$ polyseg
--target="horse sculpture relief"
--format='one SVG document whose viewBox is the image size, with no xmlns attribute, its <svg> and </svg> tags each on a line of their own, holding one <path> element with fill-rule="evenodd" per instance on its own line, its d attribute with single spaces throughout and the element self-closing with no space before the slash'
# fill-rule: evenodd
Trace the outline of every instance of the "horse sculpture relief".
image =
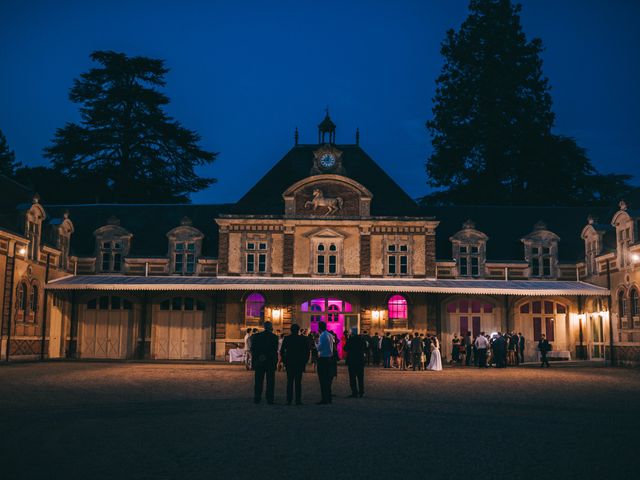
<svg viewBox="0 0 640 480">
<path fill-rule="evenodd" d="M 312 211 L 315 212 L 319 208 L 323 208 L 323 207 L 327 209 L 325 216 L 335 213 L 341 210 L 343 206 L 343 200 L 341 197 L 331 198 L 325 198 L 322 191 L 319 189 L 313 189 L 313 197 L 311 201 L 305 202 L 304 208 L 306 209 L 313 206 Z"/>
</svg>

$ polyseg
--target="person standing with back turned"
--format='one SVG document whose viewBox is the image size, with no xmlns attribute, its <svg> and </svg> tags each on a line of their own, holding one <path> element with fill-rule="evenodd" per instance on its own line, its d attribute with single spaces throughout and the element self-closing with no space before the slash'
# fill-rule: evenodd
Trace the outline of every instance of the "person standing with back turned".
<svg viewBox="0 0 640 480">
<path fill-rule="evenodd" d="M 347 361 L 350 386 L 352 393 L 350 397 L 354 398 L 364 396 L 364 366 L 365 360 L 366 342 L 362 336 L 358 334 L 357 327 L 352 327 L 352 333 L 347 340 L 344 350 L 347 354 Z"/>
<path fill-rule="evenodd" d="M 252 359 L 255 371 L 254 400 L 256 404 L 261 402 L 262 392 L 265 378 L 266 376 L 266 391 L 265 395 L 268 404 L 274 404 L 275 376 L 278 360 L 278 337 L 273 332 L 273 327 L 271 322 L 267 321 L 264 324 L 264 331 L 253 335 L 251 338 L 251 347 Z"/>
<path fill-rule="evenodd" d="M 334 342 L 333 335 L 327 331 L 327 324 L 323 321 L 319 321 L 318 328 L 320 332 L 317 344 L 318 356 L 318 362 L 317 369 L 321 393 L 321 401 L 316 404 L 332 404 L 332 397 L 331 386 L 334 373 L 334 362 L 333 358 Z"/>
<path fill-rule="evenodd" d="M 299 335 L 299 326 L 296 324 L 291 324 L 291 334 L 285 337 L 280 350 L 282 361 L 286 368 L 287 380 L 286 395 L 287 405 L 291 404 L 293 397 L 293 391 L 295 385 L 295 399 L 296 405 L 302 405 L 301 396 L 301 384 L 304 368 L 309 359 L 310 350 L 308 341 L 306 336 Z"/>
</svg>

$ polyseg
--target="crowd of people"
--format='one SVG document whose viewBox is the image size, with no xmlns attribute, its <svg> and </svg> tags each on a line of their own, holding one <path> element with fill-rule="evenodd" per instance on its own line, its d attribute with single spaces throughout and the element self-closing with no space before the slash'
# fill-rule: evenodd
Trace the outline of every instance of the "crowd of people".
<svg viewBox="0 0 640 480">
<path fill-rule="evenodd" d="M 332 384 L 338 373 L 337 365 L 340 358 L 338 351 L 339 340 L 336 334 L 328 330 L 325 322 L 319 322 L 317 335 L 302 334 L 298 325 L 292 324 L 290 335 L 286 336 L 274 334 L 271 322 L 265 322 L 263 332 L 248 331 L 245 340 L 247 367 L 255 371 L 254 397 L 255 404 L 261 402 L 266 379 L 265 396 L 268 404 L 274 403 L 275 380 L 275 370 L 282 368 L 286 371 L 287 379 L 286 397 L 287 404 L 291 404 L 295 395 L 295 404 L 301 405 L 302 376 L 310 362 L 317 373 L 320 386 L 321 398 L 318 404 L 332 404 Z M 367 343 L 363 336 L 358 334 L 357 328 L 353 328 L 345 337 L 345 341 L 341 349 L 348 367 L 350 388 L 352 392 L 351 397 L 358 398 L 364 396 L 364 368 Z"/>
<path fill-rule="evenodd" d="M 291 327 L 291 334 L 286 336 L 279 331 L 274 334 L 271 322 L 265 322 L 263 331 L 259 332 L 255 329 L 247 329 L 244 340 L 245 350 L 245 361 L 247 368 L 255 371 L 254 402 L 260 403 L 266 379 L 266 389 L 265 396 L 269 404 L 274 402 L 275 374 L 276 370 L 285 370 L 287 375 L 287 403 L 291 404 L 295 396 L 295 404 L 301 404 L 301 386 L 302 376 L 308 367 L 317 373 L 320 385 L 321 399 L 318 404 L 332 404 L 332 381 L 337 378 L 338 371 L 337 364 L 343 359 L 348 368 L 351 397 L 357 398 L 364 396 L 364 372 L 365 364 L 390 368 L 442 371 L 442 364 L 439 339 L 434 335 L 426 335 L 418 333 L 392 336 L 389 332 L 382 336 L 375 333 L 372 337 L 365 332 L 360 335 L 355 327 L 339 336 L 334 332 L 327 329 L 326 323 L 321 321 L 318 325 L 318 333 L 302 330 L 295 323 Z"/>
<path fill-rule="evenodd" d="M 388 332 L 383 335 L 376 333 L 369 335 L 367 331 L 363 331 L 361 335 L 364 345 L 364 361 L 367 366 L 379 366 L 383 368 L 396 368 L 402 370 L 431 370 L 438 371 L 442 369 L 442 361 L 440 351 L 440 343 L 436 335 L 426 334 L 417 332 L 394 335 Z M 338 336 L 334 331 L 328 330 L 333 339 L 334 347 L 333 354 L 337 364 L 341 359 L 347 362 L 348 353 L 345 351 L 349 338 L 355 334 L 345 330 L 342 336 Z M 305 337 L 308 342 L 310 354 L 308 363 L 315 373 L 318 363 L 318 345 L 320 332 L 315 333 L 305 329 L 300 329 L 298 335 Z M 257 328 L 247 329 L 244 339 L 245 351 L 245 362 L 247 369 L 251 369 L 251 336 L 259 332 Z M 279 359 L 277 365 L 279 371 L 284 368 L 284 363 L 280 352 L 285 336 L 277 329 Z"/>
<path fill-rule="evenodd" d="M 497 332 L 490 335 L 483 332 L 476 336 L 472 336 L 471 332 L 466 332 L 462 338 L 455 334 L 452 340 L 452 357 L 450 363 L 469 366 L 473 365 L 480 368 L 485 368 L 491 366 L 498 368 L 505 368 L 509 366 L 517 366 L 524 362 L 524 356 L 526 341 L 522 333 L 513 332 L 507 333 Z M 547 353 L 553 349 L 543 333 L 537 347 L 541 357 L 541 367 L 548 366 Z"/>
<path fill-rule="evenodd" d="M 266 378 L 266 398 L 268 403 L 273 403 L 276 370 L 285 370 L 287 375 L 287 403 L 291 404 L 295 395 L 296 404 L 301 404 L 301 383 L 303 373 L 310 367 L 316 372 L 320 383 L 321 397 L 319 404 L 332 404 L 332 383 L 338 373 L 337 364 L 343 359 L 348 367 L 351 397 L 362 397 L 364 393 L 364 367 L 371 365 L 388 369 L 441 371 L 442 367 L 439 338 L 435 335 L 416 332 L 393 335 L 389 332 L 370 335 L 365 331 L 359 334 L 357 328 L 344 332 L 341 338 L 327 327 L 326 323 L 321 321 L 318 325 L 318 333 L 302 329 L 296 324 L 292 324 L 290 335 L 286 336 L 279 331 L 274 332 L 271 322 L 265 322 L 263 331 L 259 332 L 256 328 L 247 329 L 244 339 L 246 368 L 255 371 L 255 386 L 254 401 L 260 403 Z M 496 333 L 488 335 L 483 332 L 473 337 L 470 331 L 462 335 L 454 334 L 451 347 L 452 354 L 450 364 L 456 365 L 475 366 L 480 368 L 516 366 L 524 362 L 525 338 L 521 333 Z M 547 353 L 553 349 L 543 334 L 538 346 L 541 356 L 541 367 L 548 366 Z"/>
</svg>

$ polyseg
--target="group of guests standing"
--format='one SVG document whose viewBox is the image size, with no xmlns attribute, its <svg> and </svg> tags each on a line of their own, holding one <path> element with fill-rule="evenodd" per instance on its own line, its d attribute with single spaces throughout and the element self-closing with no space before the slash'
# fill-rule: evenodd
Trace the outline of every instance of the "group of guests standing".
<svg viewBox="0 0 640 480">
<path fill-rule="evenodd" d="M 378 366 L 382 364 L 383 368 L 397 368 L 401 370 L 427 370 L 438 371 L 442 370 L 442 363 L 439 339 L 434 335 L 415 332 L 392 336 L 390 331 L 381 336 L 376 331 L 373 336 L 368 336 L 365 331 L 364 337 L 367 342 L 367 350 L 365 358 L 368 365 Z"/>
<path fill-rule="evenodd" d="M 294 398 L 297 405 L 302 405 L 302 378 L 311 355 L 312 346 L 308 336 L 300 334 L 300 327 L 296 324 L 291 325 L 291 335 L 280 337 L 273 333 L 272 322 L 265 322 L 263 331 L 258 333 L 248 331 L 245 337 L 245 347 L 250 355 L 250 366 L 255 372 L 254 403 L 261 403 L 265 380 L 266 384 L 265 396 L 268 404 L 274 404 L 275 382 L 275 373 L 279 364 L 283 365 L 287 375 L 286 400 L 290 406 Z M 332 404 L 332 382 L 337 378 L 338 346 L 337 335 L 327 330 L 326 322 L 319 322 L 317 336 L 313 336 L 313 344 L 317 357 L 315 365 L 320 386 L 321 398 L 317 405 Z M 357 328 L 353 328 L 342 347 L 348 367 L 351 392 L 350 397 L 358 398 L 364 396 L 364 373 L 366 342 L 362 335 L 358 334 Z"/>
<path fill-rule="evenodd" d="M 469 330 L 462 338 L 455 334 L 452 340 L 452 358 L 450 363 L 459 364 L 463 363 L 467 366 L 473 365 L 477 367 L 484 368 L 493 365 L 497 368 L 505 368 L 509 366 L 516 366 L 524 362 L 524 356 L 526 340 L 522 333 L 511 332 L 507 333 L 498 332 L 490 337 L 483 332 L 474 337 Z M 553 349 L 543 333 L 537 345 L 541 355 L 541 367 L 548 366 L 547 353 Z"/>
</svg>

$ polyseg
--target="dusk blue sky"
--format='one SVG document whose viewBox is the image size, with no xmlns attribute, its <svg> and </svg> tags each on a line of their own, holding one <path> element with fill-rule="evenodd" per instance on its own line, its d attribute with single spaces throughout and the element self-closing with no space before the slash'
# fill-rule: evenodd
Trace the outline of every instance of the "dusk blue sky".
<svg viewBox="0 0 640 480">
<path fill-rule="evenodd" d="M 88 56 L 93 50 L 104 49 L 165 59 L 170 71 L 165 92 L 170 96 L 169 114 L 202 136 L 202 147 L 221 153 L 215 163 L 200 172 L 220 180 L 212 188 L 191 196 L 194 203 L 234 202 L 292 147 L 294 127 L 299 127 L 301 143 L 313 143 L 327 104 L 337 127 L 337 143 L 353 143 L 356 128 L 360 127 L 362 147 L 414 198 L 428 193 L 424 163 L 431 151 L 430 138 L 423 124 L 430 118 L 435 82 L 443 61 L 438 50 L 448 28 L 457 28 L 467 15 L 467 0 L 374 1 L 115 1 L 0 1 L 0 127 L 20 161 L 31 165 L 44 164 L 42 149 L 49 144 L 56 128 L 78 119 L 78 107 L 67 99 L 73 79 L 93 66 Z M 577 138 L 600 171 L 637 174 L 640 163 L 640 60 L 639 2 L 634 0 L 524 0 L 522 18 L 527 38 L 540 37 L 545 45 L 544 71 L 551 81 L 557 132 Z"/>
</svg>

